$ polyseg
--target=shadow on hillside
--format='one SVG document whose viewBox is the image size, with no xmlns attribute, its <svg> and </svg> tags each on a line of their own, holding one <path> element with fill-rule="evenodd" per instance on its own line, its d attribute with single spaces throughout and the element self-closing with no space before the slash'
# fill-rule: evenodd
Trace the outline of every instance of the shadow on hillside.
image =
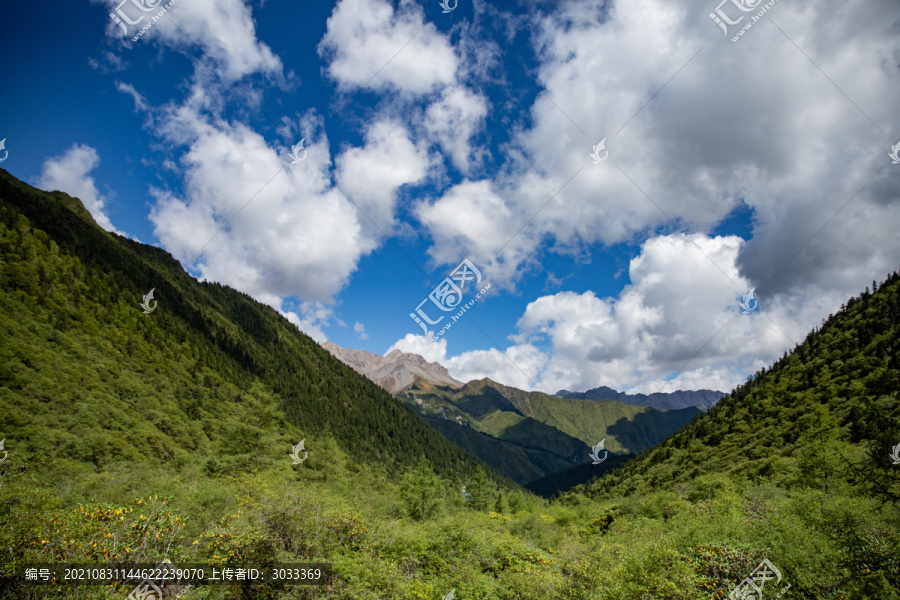
<svg viewBox="0 0 900 600">
<path fill-rule="evenodd" d="M 662 411 L 652 409 L 639 413 L 630 421 L 624 417 L 611 426 L 607 428 L 607 434 L 614 437 L 629 453 L 638 454 L 658 444 L 692 421 L 694 417 L 704 414 L 699 408 L 690 408 Z"/>
<path fill-rule="evenodd" d="M 606 473 L 621 467 L 633 459 L 635 455 L 615 455 L 610 453 L 607 460 L 597 465 L 588 462 L 563 471 L 555 472 L 528 483 L 523 487 L 545 498 L 549 498 L 558 493 L 564 492 L 578 485 L 586 483 Z"/>
</svg>

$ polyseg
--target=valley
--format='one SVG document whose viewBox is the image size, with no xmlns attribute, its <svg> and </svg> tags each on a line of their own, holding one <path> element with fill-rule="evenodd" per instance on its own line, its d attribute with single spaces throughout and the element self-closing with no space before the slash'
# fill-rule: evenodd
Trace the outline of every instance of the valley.
<svg viewBox="0 0 900 600">
<path fill-rule="evenodd" d="M 723 598 L 762 563 L 774 565 L 793 598 L 896 598 L 900 583 L 900 472 L 889 456 L 900 440 L 898 337 L 900 318 L 900 276 L 896 273 L 849 301 L 793 350 L 714 404 L 662 410 L 612 399 L 566 398 L 519 390 L 485 379 L 461 383 L 411 356 L 402 372 L 382 363 L 383 385 L 402 386 L 395 397 L 333 356 L 272 309 L 224 285 L 195 280 L 165 251 L 103 231 L 75 197 L 39 191 L 0 170 L 0 423 L 6 456 L 0 467 L 0 595 L 12 598 L 124 598 L 130 590 L 29 584 L 17 575 L 27 564 L 141 562 L 216 566 L 316 562 L 332 566 L 328 586 L 290 589 L 263 585 L 179 587 L 183 600 L 214 598 L 444 598 L 547 598 L 597 600 L 656 598 Z M 592 466 L 586 452 L 605 436 L 610 458 Z M 159 307 L 145 315 L 137 305 L 152 287 Z M 302 439 L 301 461 L 289 456 Z"/>
</svg>

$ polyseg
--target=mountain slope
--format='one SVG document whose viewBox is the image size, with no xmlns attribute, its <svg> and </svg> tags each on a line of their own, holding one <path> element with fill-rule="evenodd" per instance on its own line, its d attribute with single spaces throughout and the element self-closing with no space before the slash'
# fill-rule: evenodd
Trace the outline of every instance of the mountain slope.
<svg viewBox="0 0 900 600">
<path fill-rule="evenodd" d="M 842 483 L 894 500 L 900 495 L 900 469 L 892 468 L 889 453 L 900 440 L 900 276 L 895 272 L 881 287 L 851 300 L 788 354 L 722 399 L 713 409 L 658 446 L 644 453 L 624 468 L 577 490 L 591 496 L 626 494 L 688 484 L 694 477 L 715 474 L 770 481 L 785 486 L 832 486 Z"/>
<path fill-rule="evenodd" d="M 523 419 L 532 419 L 592 446 L 607 437 L 606 448 L 615 453 L 634 454 L 647 449 L 663 440 L 702 412 L 695 408 L 665 411 L 608 400 L 565 399 L 538 392 L 527 392 L 485 379 L 470 382 L 457 389 L 419 384 L 411 387 L 401 396 L 423 416 L 446 418 L 461 423 L 468 423 L 475 429 L 500 438 L 508 427 Z"/>
<path fill-rule="evenodd" d="M 664 411 L 613 401 L 573 400 L 519 390 L 486 379 L 470 382 L 460 387 L 451 387 L 420 380 L 398 395 L 434 427 L 461 447 L 514 480 L 545 496 L 579 483 L 608 469 L 589 469 L 566 474 L 561 474 L 589 461 L 589 447 L 604 439 L 611 455 L 620 454 L 612 464 L 620 465 L 626 457 L 657 443 L 702 412 L 695 408 L 671 411 Z M 530 485 L 536 478 L 542 481 L 536 488 Z M 557 482 L 561 487 L 551 489 Z"/>
<path fill-rule="evenodd" d="M 0 171 L 0 312 L 3 316 L 0 328 L 0 429 L 24 451 L 51 451 L 56 458 L 91 462 L 98 470 L 117 462 L 139 460 L 194 462 L 212 461 L 226 471 L 243 471 L 286 458 L 288 450 L 304 436 L 323 441 L 333 439 L 360 463 L 392 473 L 407 469 L 423 456 L 444 477 L 460 480 L 483 467 L 429 427 L 415 413 L 332 356 L 272 309 L 228 287 L 193 280 L 167 252 L 108 233 L 96 225 L 79 201 L 59 192 L 49 194 L 33 188 Z M 152 314 L 143 315 L 138 304 L 152 287 L 157 304 Z"/>
<path fill-rule="evenodd" d="M 578 440 L 570 439 L 575 450 L 574 457 L 571 449 L 563 447 L 562 451 L 570 450 L 568 455 L 562 455 L 535 444 L 533 439 L 527 437 L 522 444 L 501 438 L 497 438 L 447 420 L 430 418 L 425 418 L 426 422 L 462 449 L 483 461 L 518 483 L 522 485 L 556 472 L 566 471 L 576 463 L 582 463 L 588 459 L 588 448 Z"/>
<path fill-rule="evenodd" d="M 555 394 L 560 397 L 575 399 L 606 400 L 604 399 L 615 400 L 625 403 L 647 406 L 660 410 L 668 410 L 688 408 L 698 408 L 706 412 L 717 403 L 726 394 L 722 392 L 709 390 L 681 391 L 648 394 L 629 394 L 617 391 L 608 387 L 602 386 L 582 392 L 572 392 L 562 389 Z"/>
</svg>

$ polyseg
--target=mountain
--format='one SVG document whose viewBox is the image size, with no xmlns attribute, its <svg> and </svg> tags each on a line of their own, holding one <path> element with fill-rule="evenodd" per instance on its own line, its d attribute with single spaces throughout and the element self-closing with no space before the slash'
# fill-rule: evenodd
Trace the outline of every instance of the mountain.
<svg viewBox="0 0 900 600">
<path fill-rule="evenodd" d="M 656 444 L 701 412 L 693 407 L 669 411 L 627 405 L 622 402 L 575 399 L 560 400 L 542 393 L 528 393 L 486 379 L 465 384 L 454 379 L 444 367 L 419 355 L 395 350 L 383 357 L 363 350 L 342 348 L 331 342 L 326 342 L 321 346 L 344 363 L 391 393 L 396 394 L 424 418 L 426 422 L 460 447 L 521 485 L 564 471 L 589 460 L 589 447 L 608 437 L 607 449 L 628 456 Z M 555 480 L 546 478 L 540 489 L 544 494 Z M 565 482 L 583 481 L 570 478 Z"/>
<path fill-rule="evenodd" d="M 539 392 L 526 392 L 485 379 L 464 384 L 451 376 L 446 368 L 419 355 L 395 350 L 383 357 L 363 350 L 343 348 L 329 341 L 321 345 L 338 359 L 391 393 L 397 394 L 424 418 L 447 420 L 502 440 L 520 442 L 555 453 L 554 448 L 567 447 L 569 441 L 547 432 L 551 430 L 569 438 L 581 440 L 585 446 L 570 456 L 570 461 L 578 454 L 586 461 L 588 447 L 610 434 L 609 449 L 627 454 L 640 452 L 657 443 L 715 403 L 722 394 L 708 390 L 630 396 L 604 387 L 581 393 L 559 391 L 555 397 Z M 505 462 L 488 452 L 481 452 L 480 458 L 491 465 Z M 543 469 L 537 469 L 541 477 L 549 473 Z M 558 402 L 557 398 L 564 398 L 570 402 Z M 484 447 L 484 442 L 469 447 Z M 657 409 L 654 404 L 667 406 Z M 650 409 L 637 409 L 646 405 Z"/>
<path fill-rule="evenodd" d="M 561 471 L 567 471 L 575 464 L 582 464 L 589 459 L 589 450 L 585 444 L 535 421 L 523 423 L 524 427 L 519 428 L 518 433 L 525 434 L 530 429 L 545 428 L 552 431 L 541 432 L 528 439 L 518 442 L 510 440 L 517 435 L 498 438 L 448 420 L 431 418 L 425 418 L 426 422 L 462 449 L 490 465 L 514 481 L 523 485 Z M 545 443 L 546 437 L 551 437 L 556 443 Z M 563 488 L 552 488 L 551 494 Z"/>
<path fill-rule="evenodd" d="M 3 226 L 0 268 L 3 356 L 0 368 L 0 429 L 24 451 L 52 450 L 54 458 L 89 462 L 97 470 L 120 462 L 145 460 L 203 465 L 209 460 L 224 472 L 242 472 L 285 457 L 291 447 L 305 437 L 341 447 L 359 465 L 371 465 L 390 473 L 402 473 L 424 456 L 440 476 L 461 481 L 484 466 L 425 424 L 412 410 L 329 354 L 270 307 L 226 286 L 195 280 L 165 251 L 114 235 L 98 227 L 80 201 L 60 192 L 47 193 L 31 188 L 0 169 L 0 222 Z M 138 303 L 153 289 L 152 313 L 143 315 Z M 501 475 L 489 469 L 489 477 L 503 482 Z"/>
<path fill-rule="evenodd" d="M 714 406 L 726 394 L 722 392 L 709 390 L 685 391 L 647 394 L 629 394 L 617 391 L 608 387 L 602 386 L 582 392 L 572 392 L 565 390 L 558 391 L 556 395 L 563 398 L 601 400 L 609 399 L 631 404 L 647 406 L 660 410 L 667 410 L 689 408 L 698 408 L 705 412 Z"/>
<path fill-rule="evenodd" d="M 497 437 L 505 436 L 508 429 L 524 421 L 536 421 L 591 446 L 607 437 L 606 448 L 614 453 L 637 454 L 655 445 L 702 413 L 698 408 L 690 408 L 664 411 L 612 400 L 565 399 L 540 392 L 528 392 L 485 379 L 470 382 L 459 388 L 429 385 L 423 382 L 409 388 L 400 396 L 422 416 L 448 419 Z"/>
<path fill-rule="evenodd" d="M 462 382 L 455 380 L 444 367 L 435 362 L 428 362 L 420 355 L 393 350 L 383 357 L 363 350 L 353 349 L 345 349 L 329 341 L 321 346 L 339 360 L 365 376 L 390 393 L 396 394 L 418 381 L 423 380 L 454 387 L 463 386 Z"/>
<path fill-rule="evenodd" d="M 650 448 L 702 413 L 696 408 L 665 411 L 609 400 L 598 401 L 560 398 L 539 392 L 527 392 L 497 383 L 487 378 L 457 387 L 444 386 L 420 380 L 398 396 L 443 434 L 463 448 L 520 484 L 528 484 L 537 479 L 545 479 L 540 488 L 540 494 L 549 495 L 566 487 L 548 490 L 554 480 L 545 478 L 589 461 L 589 448 L 604 439 L 611 455 L 631 455 Z M 557 480 L 570 485 L 583 482 L 583 477 Z M 595 475 L 600 471 L 588 470 Z"/>
</svg>

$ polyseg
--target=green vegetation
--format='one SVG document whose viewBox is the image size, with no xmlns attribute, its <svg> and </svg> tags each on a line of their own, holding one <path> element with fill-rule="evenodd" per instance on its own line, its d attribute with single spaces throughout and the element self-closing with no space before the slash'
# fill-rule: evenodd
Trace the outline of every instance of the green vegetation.
<svg viewBox="0 0 900 600">
<path fill-rule="evenodd" d="M 548 474 L 567 470 L 573 466 L 573 457 L 586 457 L 586 446 L 578 440 L 577 450 L 568 457 L 556 453 L 558 448 L 566 449 L 562 444 L 551 450 L 509 442 L 445 420 L 426 418 L 427 422 L 444 436 L 472 455 L 479 458 L 518 483 L 523 484 L 536 480 Z M 561 488 L 554 488 L 554 492 Z M 566 435 L 558 432 L 560 436 Z"/>
<path fill-rule="evenodd" d="M 0 465 L 0 598 L 124 598 L 131 588 L 44 588 L 10 577 L 11 570 L 28 562 L 170 562 L 215 565 L 312 561 L 332 563 L 335 576 L 330 586 L 293 588 L 206 586 L 185 590 L 182 600 L 243 598 L 439 599 L 454 588 L 457 600 L 566 600 L 722 599 L 766 557 L 791 586 L 784 599 L 900 599 L 900 470 L 887 456 L 900 439 L 898 341 L 900 274 L 851 302 L 800 346 L 662 443 L 617 469 L 547 503 L 462 451 L 403 404 L 337 361 L 272 310 L 229 288 L 195 281 L 167 253 L 101 231 L 75 199 L 32 189 L 0 171 L 0 436 L 9 455 Z M 491 414 L 489 396 L 467 400 L 465 414 L 479 414 L 519 449 L 548 425 L 584 443 L 573 427 L 590 416 L 587 403 L 557 414 L 536 397 L 494 388 L 522 418 Z M 153 287 L 159 308 L 144 316 L 137 303 Z M 293 465 L 288 453 L 303 438 L 309 457 Z M 627 436 L 614 436 L 624 413 L 604 425 L 625 449 Z M 778 587 L 766 586 L 766 598 L 777 596 Z"/>
<path fill-rule="evenodd" d="M 573 440 L 579 440 L 586 446 L 592 446 L 607 437 L 606 448 L 612 452 L 624 454 L 641 452 L 655 445 L 703 412 L 692 408 L 665 411 L 609 400 L 566 399 L 539 392 L 528 392 L 499 384 L 487 378 L 470 382 L 458 389 L 419 382 L 409 388 L 400 396 L 422 416 L 435 418 L 439 415 L 448 420 L 467 425 L 476 430 L 506 441 L 528 445 L 566 455 L 560 448 L 570 449 Z M 579 445 L 573 457 L 586 448 Z"/>
<path fill-rule="evenodd" d="M 526 392 L 485 379 L 470 382 L 458 389 L 419 381 L 398 396 L 439 431 L 462 448 L 520 484 L 530 484 L 542 480 L 535 489 L 546 495 L 585 481 L 601 472 L 576 468 L 589 460 L 589 447 L 606 438 L 606 448 L 622 457 L 648 449 L 682 427 L 702 411 L 692 408 L 665 411 L 609 400 L 565 399 L 538 392 Z"/>
</svg>

